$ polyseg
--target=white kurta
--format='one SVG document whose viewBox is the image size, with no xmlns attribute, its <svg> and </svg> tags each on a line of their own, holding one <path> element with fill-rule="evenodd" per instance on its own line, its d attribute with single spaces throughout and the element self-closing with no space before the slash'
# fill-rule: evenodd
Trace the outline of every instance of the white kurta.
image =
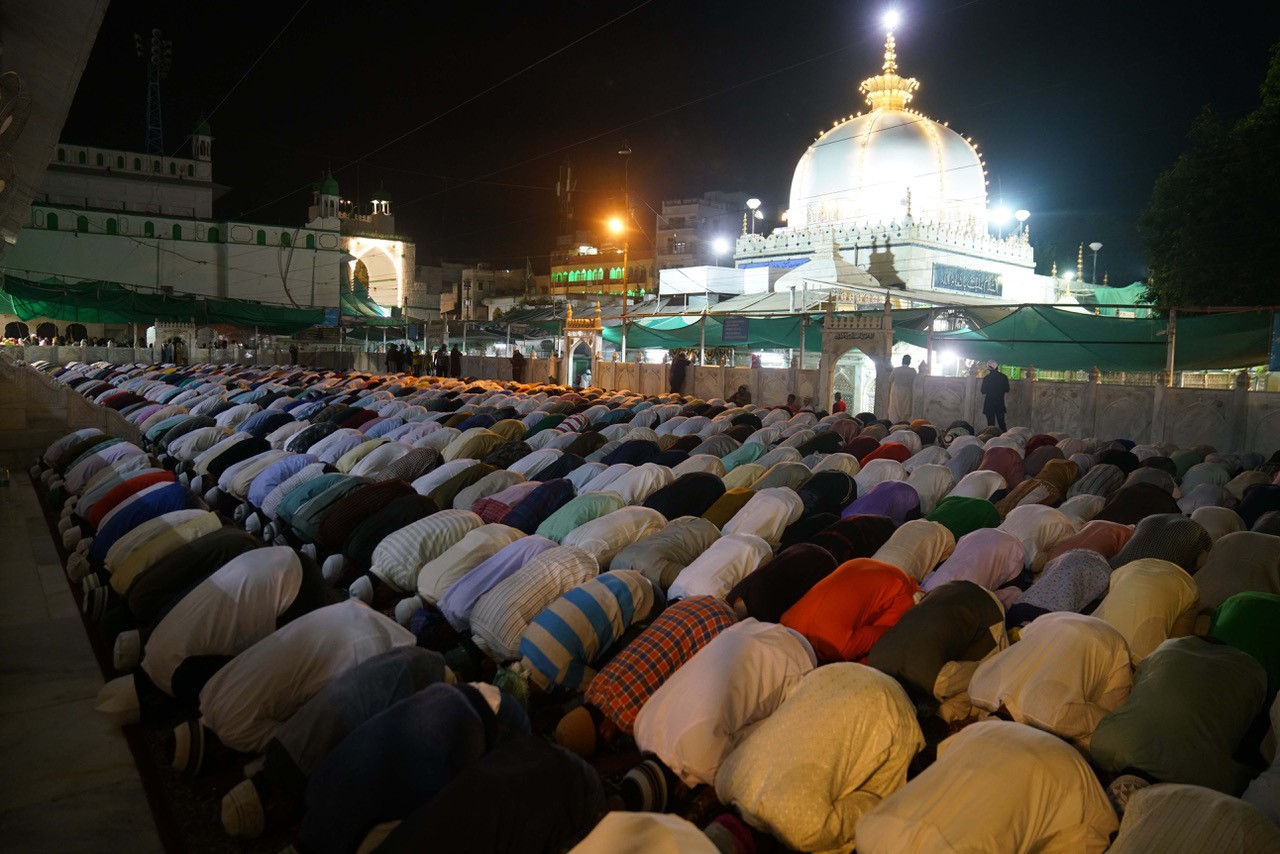
<svg viewBox="0 0 1280 854">
<path fill-rule="evenodd" d="M 364 660 L 394 648 L 414 645 L 416 637 L 387 617 L 354 599 L 312 611 L 259 641 L 230 662 L 208 681 L 200 694 L 201 721 L 227 746 L 243 752 L 261 752 L 273 736 L 278 726 L 333 679 Z"/>
<path fill-rule="evenodd" d="M 772 556 L 772 549 L 768 543 L 759 537 L 747 534 L 730 534 L 717 540 L 691 563 L 678 573 L 668 592 L 669 598 L 674 599 L 700 595 L 712 596 L 723 599 L 736 584 L 759 567 Z"/>
<path fill-rule="evenodd" d="M 1133 662 L 1138 663 L 1174 634 L 1176 624 L 1190 620 L 1198 605 L 1198 589 L 1193 578 L 1174 563 L 1152 558 L 1146 558 L 1130 562 L 1115 570 L 1111 575 L 1109 591 L 1092 615 L 1116 627 L 1128 642 Z"/>
<path fill-rule="evenodd" d="M 1119 822 L 1099 782 L 1081 755 L 1064 740 L 1024 725 L 999 720 L 972 724 L 939 745 L 937 762 L 862 817 L 857 829 L 859 854 L 899 854 L 903 852 L 1001 852 L 1005 854 L 1091 854 L 1104 851 Z"/>
<path fill-rule="evenodd" d="M 890 538 L 872 557 L 876 560 L 888 563 L 901 569 L 918 583 L 931 571 L 954 552 L 956 544 L 953 532 L 939 523 L 921 519 L 916 519 L 905 523 L 893 532 Z"/>
<path fill-rule="evenodd" d="M 804 511 L 803 502 L 795 491 L 786 487 L 773 487 L 760 490 L 722 527 L 723 535 L 742 534 L 757 537 L 769 543 L 771 547 L 777 547 L 786 528 L 798 520 Z"/>
<path fill-rule="evenodd" d="M 662 530 L 667 524 L 667 519 L 658 511 L 647 507 L 627 506 L 618 509 L 583 524 L 564 537 L 561 545 L 577 547 L 591 555 L 600 566 L 607 566 L 623 548 Z"/>
<path fill-rule="evenodd" d="M 748 619 L 725 630 L 676 671 L 647 701 L 637 716 L 633 735 L 639 748 L 653 753 L 688 785 L 712 784 L 724 758 L 783 703 L 803 677 L 816 666 L 816 655 L 802 635 L 782 626 Z"/>
<path fill-rule="evenodd" d="M 757 727 L 721 765 L 715 781 L 718 799 L 735 805 L 749 824 L 774 836 L 796 851 L 851 851 L 856 843 L 855 832 L 859 819 L 885 797 L 905 785 L 908 765 L 925 743 L 912 704 L 898 681 L 872 668 L 853 663 L 834 663 L 809 672 L 779 709 Z"/>
</svg>

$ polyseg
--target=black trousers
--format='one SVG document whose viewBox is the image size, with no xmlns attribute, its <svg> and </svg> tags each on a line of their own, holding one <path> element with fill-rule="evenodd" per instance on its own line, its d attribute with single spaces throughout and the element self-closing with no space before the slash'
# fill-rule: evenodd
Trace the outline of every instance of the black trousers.
<svg viewBox="0 0 1280 854">
<path fill-rule="evenodd" d="M 999 412 L 987 412 L 983 414 L 988 422 L 988 426 L 997 425 L 1003 434 L 1007 429 L 1006 422 L 1006 414 L 1003 410 Z"/>
</svg>

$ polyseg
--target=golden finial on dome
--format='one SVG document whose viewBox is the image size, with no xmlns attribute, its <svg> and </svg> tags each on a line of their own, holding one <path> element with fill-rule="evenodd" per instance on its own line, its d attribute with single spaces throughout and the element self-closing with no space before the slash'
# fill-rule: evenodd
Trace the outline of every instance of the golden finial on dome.
<svg viewBox="0 0 1280 854">
<path fill-rule="evenodd" d="M 1083 282 L 1083 251 L 1084 245 L 1082 242 L 1079 246 L 1077 262 L 1077 273 Z"/>
<path fill-rule="evenodd" d="M 915 78 L 904 78 L 899 75 L 896 57 L 896 43 L 892 30 L 896 17 L 892 21 L 886 20 L 889 30 L 886 35 L 884 58 L 881 74 L 862 81 L 859 88 L 864 94 L 869 105 L 874 109 L 903 110 L 912 99 L 919 83 Z"/>
</svg>

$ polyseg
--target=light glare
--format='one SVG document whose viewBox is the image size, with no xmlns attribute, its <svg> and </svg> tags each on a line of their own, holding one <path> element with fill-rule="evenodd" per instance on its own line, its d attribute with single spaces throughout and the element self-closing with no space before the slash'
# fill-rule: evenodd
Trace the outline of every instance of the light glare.
<svg viewBox="0 0 1280 854">
<path fill-rule="evenodd" d="M 891 32 L 895 30 L 900 22 L 900 13 L 896 10 L 888 10 L 883 17 L 883 23 L 886 29 Z"/>
</svg>

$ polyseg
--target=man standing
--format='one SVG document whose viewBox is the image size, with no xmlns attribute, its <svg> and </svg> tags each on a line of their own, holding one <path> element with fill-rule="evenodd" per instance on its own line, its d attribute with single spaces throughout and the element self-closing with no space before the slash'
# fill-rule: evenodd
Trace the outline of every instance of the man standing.
<svg viewBox="0 0 1280 854">
<path fill-rule="evenodd" d="M 299 364 L 299 350 L 296 343 L 291 343 L 288 348 L 290 354 L 291 364 Z"/>
<path fill-rule="evenodd" d="M 525 359 L 518 347 L 513 349 L 510 361 L 513 381 L 519 383 L 524 383 Z"/>
<path fill-rule="evenodd" d="M 393 343 L 386 348 L 384 363 L 385 363 L 385 372 L 389 374 L 396 370 L 397 362 L 397 345 Z"/>
<path fill-rule="evenodd" d="M 448 375 L 449 359 L 449 355 L 443 342 L 438 351 L 436 351 L 434 358 L 434 372 L 436 376 L 443 377 Z"/>
<path fill-rule="evenodd" d="M 671 365 L 670 372 L 670 387 L 672 392 L 678 394 L 682 394 L 686 376 L 687 369 L 690 362 L 683 351 L 678 351 Z"/>
<path fill-rule="evenodd" d="M 461 378 L 462 374 L 461 362 L 462 354 L 456 343 L 449 354 L 449 368 L 450 376 L 457 378 Z"/>
<path fill-rule="evenodd" d="M 888 419 L 895 424 L 910 421 L 914 385 L 917 375 L 916 369 L 910 367 L 911 355 L 903 355 L 900 366 L 892 370 L 890 376 L 890 389 L 888 415 Z"/>
<path fill-rule="evenodd" d="M 832 407 L 832 414 L 847 412 L 847 404 L 842 400 L 842 396 L 840 392 L 836 392 L 834 395 L 834 401 Z"/>
<path fill-rule="evenodd" d="M 1006 411 L 1004 396 L 1009 392 L 1010 388 L 1008 377 L 998 370 L 998 363 L 993 359 L 987 362 L 988 372 L 983 379 L 980 390 L 984 397 L 983 412 L 989 426 L 998 423 L 999 428 L 1002 433 L 1007 430 L 1005 417 Z"/>
</svg>

